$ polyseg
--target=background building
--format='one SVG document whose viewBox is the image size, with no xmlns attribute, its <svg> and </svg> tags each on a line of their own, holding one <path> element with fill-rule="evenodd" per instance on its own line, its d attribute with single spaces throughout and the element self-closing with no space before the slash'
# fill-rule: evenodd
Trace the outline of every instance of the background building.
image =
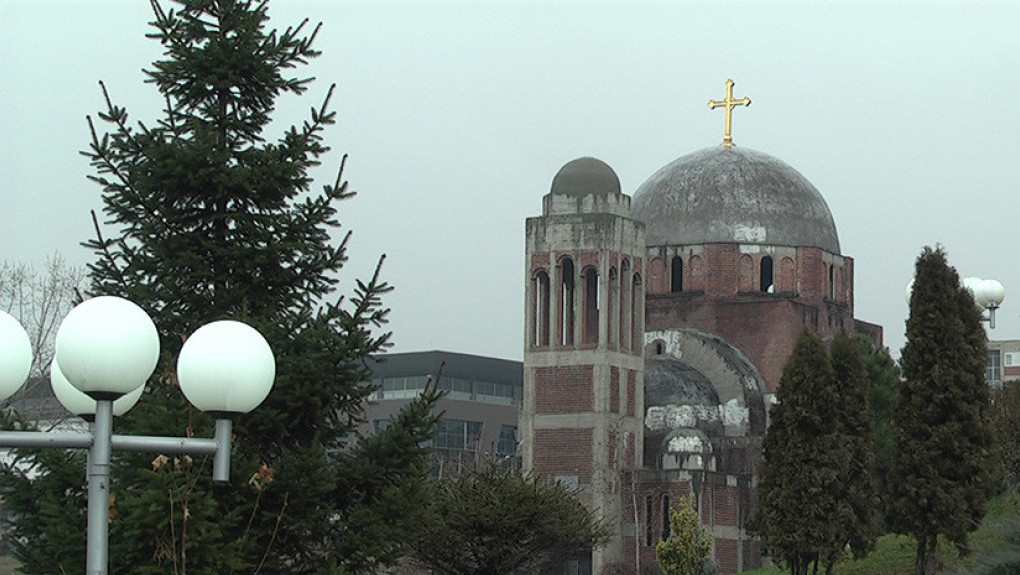
<svg viewBox="0 0 1020 575">
<path fill-rule="evenodd" d="M 989 340 L 988 345 L 988 361 L 986 369 L 986 381 L 994 388 L 999 388 L 1004 383 L 1017 383 L 1020 379 L 1020 340 Z"/>
<path fill-rule="evenodd" d="M 440 388 L 448 392 L 437 407 L 443 414 L 433 445 L 438 461 L 443 467 L 437 467 L 437 473 L 444 472 L 446 465 L 480 461 L 484 458 L 512 461 L 517 451 L 518 415 L 522 397 L 522 362 L 441 351 L 418 352 L 386 354 L 371 364 L 373 382 L 379 389 L 371 395 L 366 411 L 365 433 L 385 425 L 413 398 L 420 394 L 429 380 L 434 380 L 442 372 L 438 382 Z"/>
</svg>

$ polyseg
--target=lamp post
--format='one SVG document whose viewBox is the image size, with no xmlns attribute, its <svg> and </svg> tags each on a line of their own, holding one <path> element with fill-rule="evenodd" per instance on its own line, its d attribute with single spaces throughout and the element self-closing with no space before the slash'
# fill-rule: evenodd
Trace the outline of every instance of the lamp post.
<svg viewBox="0 0 1020 575">
<path fill-rule="evenodd" d="M 982 311 L 987 310 L 988 316 L 982 315 L 981 321 L 988 322 L 990 330 L 995 328 L 995 313 L 1005 298 L 1005 289 L 999 281 L 992 279 L 985 279 L 974 277 L 968 277 L 961 280 L 962 286 L 970 291 L 978 308 Z M 905 291 L 905 298 L 909 307 L 914 284 L 913 279 L 908 282 Z"/>
<path fill-rule="evenodd" d="M 1001 283 L 993 279 L 985 279 L 973 277 L 967 277 L 962 280 L 963 285 L 972 293 L 975 303 L 979 309 L 983 310 L 988 309 L 988 317 L 982 316 L 982 321 L 988 322 L 990 330 L 995 328 L 995 312 L 1001 304 L 1005 296 L 1005 290 Z"/>
<path fill-rule="evenodd" d="M 137 401 L 159 358 L 159 339 L 154 325 L 144 310 L 128 300 L 110 296 L 90 298 L 73 309 L 63 321 L 56 336 L 56 352 L 50 375 L 56 397 L 71 412 L 92 420 L 92 432 L 0 432 L 0 447 L 88 448 L 87 575 L 106 575 L 108 566 L 109 480 L 111 450 L 206 454 L 214 455 L 213 480 L 229 481 L 230 443 L 233 416 L 255 409 L 269 393 L 275 377 L 275 359 L 267 342 L 254 328 L 236 321 L 217 321 L 201 327 L 184 342 L 177 364 L 178 380 L 187 399 L 216 418 L 214 439 L 143 436 L 119 436 L 112 433 L 113 416 L 127 411 Z M 25 382 L 32 362 L 32 349 L 26 331 L 9 315 L 0 311 L 0 400 L 8 398 Z"/>
</svg>

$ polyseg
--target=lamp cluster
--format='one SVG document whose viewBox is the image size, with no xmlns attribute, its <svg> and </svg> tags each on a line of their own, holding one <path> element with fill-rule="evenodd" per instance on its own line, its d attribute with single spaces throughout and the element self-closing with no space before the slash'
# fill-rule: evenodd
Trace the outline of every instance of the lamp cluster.
<svg viewBox="0 0 1020 575">
<path fill-rule="evenodd" d="M 61 323 L 56 338 L 56 351 L 50 378 L 55 396 L 69 412 L 88 418 L 96 413 L 96 399 L 112 399 L 114 415 L 121 415 L 135 405 L 158 362 L 160 347 L 158 334 L 150 317 L 136 304 L 120 297 L 102 296 L 87 300 L 74 308 Z M 224 319 L 199 328 L 187 339 L 181 351 L 177 366 L 178 381 L 184 394 L 193 405 L 206 412 L 225 415 L 245 413 L 257 407 L 269 393 L 275 377 L 275 360 L 268 344 L 258 331 L 244 323 Z M 9 314 L 0 311 L 0 401 L 16 393 L 28 376 L 33 356 L 30 340 L 24 328 Z"/>
</svg>

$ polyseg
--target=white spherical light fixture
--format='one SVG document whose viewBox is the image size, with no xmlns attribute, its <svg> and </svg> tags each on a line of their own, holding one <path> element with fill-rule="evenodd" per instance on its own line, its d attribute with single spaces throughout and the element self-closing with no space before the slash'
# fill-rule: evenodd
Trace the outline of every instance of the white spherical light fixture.
<svg viewBox="0 0 1020 575">
<path fill-rule="evenodd" d="M 51 364 L 50 376 L 51 386 L 57 399 L 67 410 L 75 415 L 88 419 L 96 413 L 97 401 L 75 388 L 65 377 L 56 361 Z M 145 388 L 145 384 L 113 401 L 113 416 L 121 416 L 137 404 Z"/>
<path fill-rule="evenodd" d="M 229 320 L 222 320 L 202 326 L 187 339 L 181 350 L 177 367 L 178 381 L 185 396 L 192 404 L 203 411 L 222 414 L 246 413 L 257 407 L 270 392 L 275 376 L 275 361 L 272 351 L 263 336 L 255 329 L 243 323 Z"/>
<path fill-rule="evenodd" d="M 111 296 L 102 296 L 87 300 L 72 309 L 62 323 L 57 333 L 55 358 L 67 380 L 78 390 L 95 399 L 115 399 L 136 389 L 145 383 L 154 370 L 159 357 L 159 339 L 155 326 L 147 313 L 134 303 L 122 298 Z"/>
<path fill-rule="evenodd" d="M 5 312 L 0 311 L 0 400 L 8 398 L 18 390 L 28 377 L 33 359 L 33 353 L 31 343 L 27 333 L 17 320 Z"/>
<path fill-rule="evenodd" d="M 992 279 L 981 280 L 975 292 L 975 298 L 978 304 L 985 308 L 990 307 L 998 307 L 1004 299 L 1005 295 L 1005 290 L 1003 286 L 999 281 Z"/>
</svg>

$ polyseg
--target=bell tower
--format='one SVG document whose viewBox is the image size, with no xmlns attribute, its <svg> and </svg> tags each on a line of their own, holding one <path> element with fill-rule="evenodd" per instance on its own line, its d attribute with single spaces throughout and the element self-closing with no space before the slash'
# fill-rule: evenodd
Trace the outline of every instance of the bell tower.
<svg viewBox="0 0 1020 575">
<path fill-rule="evenodd" d="M 550 193 L 543 197 L 542 216 L 526 219 L 526 305 L 524 369 L 524 401 L 520 421 L 523 468 L 579 489 L 582 502 L 601 516 L 612 519 L 621 535 L 635 531 L 622 515 L 623 472 L 640 466 L 643 443 L 644 247 L 644 225 L 630 218 L 630 197 L 621 193 L 618 176 L 606 163 L 593 158 L 582 158 L 566 163 L 554 177 Z M 619 537 L 593 556 L 593 573 L 598 573 L 604 564 L 623 558 L 625 550 Z"/>
</svg>

